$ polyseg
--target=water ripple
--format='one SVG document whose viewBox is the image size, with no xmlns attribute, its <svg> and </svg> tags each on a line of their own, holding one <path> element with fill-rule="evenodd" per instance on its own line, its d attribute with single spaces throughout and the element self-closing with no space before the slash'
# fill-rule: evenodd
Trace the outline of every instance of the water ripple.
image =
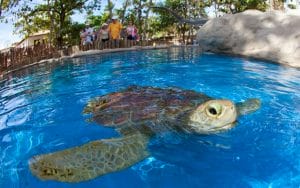
<svg viewBox="0 0 300 188">
<path fill-rule="evenodd" d="M 141 187 L 297 187 L 300 183 L 299 147 L 300 143 L 300 70 L 259 61 L 208 53 L 201 54 L 199 50 L 194 48 L 172 48 L 167 49 L 106 54 L 77 58 L 66 61 L 38 65 L 12 73 L 0 81 L 0 187 L 124 187 L 124 182 Z M 178 87 L 195 90 L 216 98 L 228 98 L 236 102 L 243 101 L 249 98 L 260 98 L 263 106 L 256 113 L 240 117 L 235 128 L 227 132 L 214 135 L 184 135 L 169 133 L 158 135 L 151 142 L 149 149 L 151 153 L 150 157 L 128 169 L 101 177 L 94 180 L 77 184 L 66 184 L 40 181 L 33 177 L 28 169 L 27 162 L 30 157 L 37 154 L 52 152 L 79 145 L 93 140 L 115 137 L 119 134 L 112 129 L 85 122 L 86 116 L 82 115 L 82 110 L 89 100 L 95 97 L 123 89 L 131 85 L 137 85 L 163 87 Z"/>
</svg>

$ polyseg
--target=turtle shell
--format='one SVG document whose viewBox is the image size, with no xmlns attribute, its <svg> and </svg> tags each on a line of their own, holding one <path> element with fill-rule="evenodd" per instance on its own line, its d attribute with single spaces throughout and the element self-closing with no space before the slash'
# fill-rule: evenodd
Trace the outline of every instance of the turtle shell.
<svg viewBox="0 0 300 188">
<path fill-rule="evenodd" d="M 180 115 L 193 109 L 198 106 L 198 105 L 211 99 L 211 98 L 203 94 L 188 90 L 184 90 L 177 88 L 169 88 L 161 89 L 163 88 L 146 87 L 132 86 L 122 91 L 108 94 L 95 99 L 89 102 L 84 111 L 86 113 L 93 113 L 93 120 L 97 123 L 106 126 L 117 127 L 121 127 L 125 125 L 130 125 L 154 122 L 158 122 L 172 120 L 176 120 Z"/>
</svg>

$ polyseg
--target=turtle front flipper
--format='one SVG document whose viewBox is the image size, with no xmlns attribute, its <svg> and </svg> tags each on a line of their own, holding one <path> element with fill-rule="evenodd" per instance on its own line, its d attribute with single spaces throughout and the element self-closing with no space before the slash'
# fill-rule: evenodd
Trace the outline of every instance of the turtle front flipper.
<svg viewBox="0 0 300 188">
<path fill-rule="evenodd" d="M 89 180 L 108 173 L 118 171 L 127 168 L 149 156 L 147 149 L 147 146 L 150 138 L 140 133 L 134 133 L 134 134 L 119 138 L 105 139 L 97 141 L 93 141 L 78 147 L 76 147 L 53 153 L 35 156 L 29 161 L 30 169 L 32 173 L 39 178 L 45 180 L 55 180 L 65 182 L 77 182 Z"/>
<path fill-rule="evenodd" d="M 260 108 L 261 104 L 261 103 L 260 99 L 254 98 L 249 99 L 245 100 L 247 101 L 236 103 L 236 107 L 237 109 L 238 115 L 245 115 L 256 111 Z"/>
</svg>

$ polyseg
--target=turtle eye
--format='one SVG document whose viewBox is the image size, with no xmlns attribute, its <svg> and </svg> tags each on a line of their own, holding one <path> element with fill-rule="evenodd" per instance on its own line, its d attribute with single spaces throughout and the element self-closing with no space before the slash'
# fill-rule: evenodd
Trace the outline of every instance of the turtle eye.
<svg viewBox="0 0 300 188">
<path fill-rule="evenodd" d="M 213 103 L 215 104 L 211 104 L 206 108 L 206 112 L 209 116 L 213 117 L 216 117 L 220 115 L 222 112 L 222 106 L 219 104 L 217 104 Z"/>
<path fill-rule="evenodd" d="M 217 115 L 217 110 L 216 109 L 212 107 L 213 108 L 210 108 L 208 109 L 209 113 L 213 115 Z"/>
</svg>

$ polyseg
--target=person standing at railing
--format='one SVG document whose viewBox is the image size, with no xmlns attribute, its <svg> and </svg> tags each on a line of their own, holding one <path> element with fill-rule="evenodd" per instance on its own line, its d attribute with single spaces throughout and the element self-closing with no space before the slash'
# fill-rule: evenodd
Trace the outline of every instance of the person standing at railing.
<svg viewBox="0 0 300 188">
<path fill-rule="evenodd" d="M 126 29 L 127 35 L 127 39 L 129 40 L 129 44 L 130 46 L 134 45 L 136 40 L 137 40 L 138 34 L 137 36 L 138 31 L 136 27 L 131 20 L 130 22 L 129 20 L 128 25 Z"/>
<path fill-rule="evenodd" d="M 120 33 L 122 28 L 122 24 L 118 21 L 118 17 L 117 16 L 113 16 L 112 18 L 112 22 L 110 23 L 108 28 L 110 37 L 112 41 L 112 47 L 115 48 L 115 47 L 119 48 L 120 46 L 119 42 L 120 38 Z"/>
<path fill-rule="evenodd" d="M 93 27 L 92 29 L 88 23 L 87 27 L 80 32 L 80 36 L 81 40 L 82 50 L 86 50 L 90 49 L 90 48 L 93 44 L 93 36 L 94 32 Z"/>
<path fill-rule="evenodd" d="M 94 33 L 93 28 L 92 29 L 88 23 L 86 30 L 85 28 L 85 36 L 86 34 L 85 41 L 85 45 L 87 45 L 91 44 L 92 46 L 93 40 L 93 31 Z"/>
<path fill-rule="evenodd" d="M 86 36 L 85 29 L 82 29 L 80 32 L 80 37 L 81 41 L 80 45 L 84 45 Z"/>
<path fill-rule="evenodd" d="M 103 23 L 98 33 L 98 38 L 97 36 L 99 46 L 100 49 L 106 48 L 108 47 L 109 35 L 108 24 L 104 23 L 104 25 Z"/>
</svg>

